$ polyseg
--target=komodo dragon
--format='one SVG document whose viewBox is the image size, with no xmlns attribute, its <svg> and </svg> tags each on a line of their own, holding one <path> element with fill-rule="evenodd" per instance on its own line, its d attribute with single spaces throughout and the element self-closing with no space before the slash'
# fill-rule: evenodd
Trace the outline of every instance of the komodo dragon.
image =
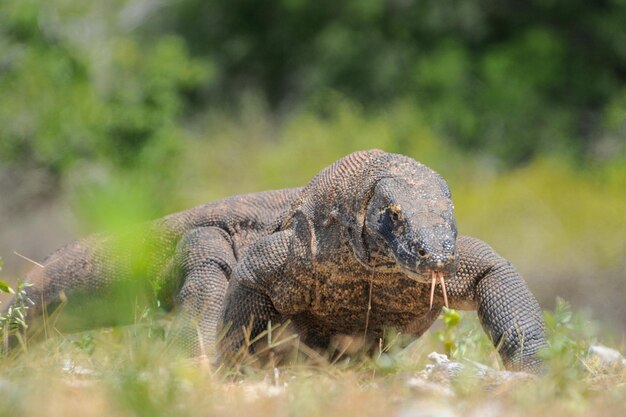
<svg viewBox="0 0 626 417">
<path fill-rule="evenodd" d="M 231 197 L 168 216 L 151 223 L 141 233 L 151 261 L 149 269 L 141 272 L 160 282 L 162 291 L 179 310 L 183 324 L 178 336 L 195 355 L 214 350 L 218 333 L 224 334 L 216 349 L 222 358 L 229 358 L 268 326 L 288 321 L 306 345 L 324 350 L 336 335 L 365 335 L 373 341 L 382 336 L 384 326 L 393 326 L 402 332 L 420 336 L 437 318 L 444 305 L 463 310 L 476 310 L 483 327 L 491 338 L 507 369 L 537 372 L 542 366 L 537 352 L 546 346 L 542 311 L 527 286 L 514 267 L 480 239 L 457 235 L 450 190 L 443 177 L 407 156 L 372 150 L 352 153 L 320 172 L 307 186 Z M 62 297 L 70 303 L 85 294 L 100 294 L 113 284 L 132 276 L 132 255 L 117 247 L 115 238 L 95 236 L 65 246 L 45 260 L 42 268 L 34 268 L 26 278 L 35 285 L 27 289 L 27 296 L 39 302 L 28 311 L 29 321 Z"/>
</svg>

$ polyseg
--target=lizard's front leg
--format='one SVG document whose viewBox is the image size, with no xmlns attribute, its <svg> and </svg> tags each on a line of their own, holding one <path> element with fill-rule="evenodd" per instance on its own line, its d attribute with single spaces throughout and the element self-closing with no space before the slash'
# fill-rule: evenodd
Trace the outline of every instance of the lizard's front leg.
<svg viewBox="0 0 626 417">
<path fill-rule="evenodd" d="M 177 275 L 181 275 L 184 280 L 181 288 L 177 296 L 177 300 L 181 307 L 176 329 L 176 340 L 183 345 L 187 352 L 193 355 L 210 355 L 214 352 L 218 322 L 229 278 L 236 261 L 229 235 L 222 229 L 215 227 L 200 227 L 189 231 L 183 237 L 177 246 L 174 261 L 177 271 Z"/>
<path fill-rule="evenodd" d="M 291 230 L 276 233 L 260 240 L 249 250 L 246 256 L 237 266 L 230 281 L 223 308 L 220 323 L 225 332 L 219 347 L 221 360 L 231 360 L 239 353 L 246 349 L 252 353 L 256 348 L 249 343 L 267 328 L 269 322 L 273 326 L 281 324 L 302 305 L 298 300 L 305 290 L 293 284 L 291 272 L 297 261 L 291 262 L 300 257 L 293 252 L 297 246 Z"/>
<path fill-rule="evenodd" d="M 547 346 L 544 331 L 545 326 L 541 309 L 523 279 L 509 262 L 500 256 L 489 246 L 480 240 L 462 235 L 456 242 L 460 261 L 456 276 L 447 281 L 452 307 L 462 309 L 476 309 L 482 325 L 496 347 L 507 369 L 537 372 L 542 368 L 542 363 L 537 353 Z"/>
</svg>

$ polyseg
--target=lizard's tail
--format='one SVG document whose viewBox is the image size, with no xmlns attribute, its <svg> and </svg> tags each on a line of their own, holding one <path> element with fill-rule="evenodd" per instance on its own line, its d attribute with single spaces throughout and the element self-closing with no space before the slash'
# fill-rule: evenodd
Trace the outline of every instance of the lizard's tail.
<svg viewBox="0 0 626 417">
<path fill-rule="evenodd" d="M 24 280 L 29 284 L 7 304 L 3 312 L 5 331 L 4 346 L 20 344 L 53 333 L 53 329 L 65 330 L 79 330 L 132 322 L 139 308 L 145 308 L 146 296 L 155 295 L 145 277 L 147 270 L 145 265 L 148 261 L 140 256 L 146 249 L 124 244 L 121 240 L 114 240 L 101 236 L 94 236 L 73 242 L 58 250 L 40 264 L 35 264 Z M 137 259 L 144 259 L 140 263 Z M 63 316 L 59 314 L 63 310 Z"/>
</svg>

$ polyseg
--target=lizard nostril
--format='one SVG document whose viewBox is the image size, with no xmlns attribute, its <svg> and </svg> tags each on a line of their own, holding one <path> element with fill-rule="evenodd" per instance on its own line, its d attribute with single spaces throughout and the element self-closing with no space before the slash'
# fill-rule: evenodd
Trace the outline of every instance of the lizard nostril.
<svg viewBox="0 0 626 417">
<path fill-rule="evenodd" d="M 418 254 L 422 257 L 425 257 L 427 255 L 427 251 L 423 248 L 419 248 L 418 250 Z"/>
</svg>

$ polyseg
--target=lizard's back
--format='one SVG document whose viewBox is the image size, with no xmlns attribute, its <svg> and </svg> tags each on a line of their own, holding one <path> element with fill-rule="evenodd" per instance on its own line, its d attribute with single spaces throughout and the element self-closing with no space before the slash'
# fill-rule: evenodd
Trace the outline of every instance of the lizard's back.
<svg viewBox="0 0 626 417">
<path fill-rule="evenodd" d="M 217 227 L 225 231 L 231 237 L 236 252 L 243 251 L 258 238 L 266 234 L 279 225 L 284 211 L 288 209 L 294 197 L 300 192 L 302 188 L 292 188 L 232 196 L 169 215 L 154 222 L 154 226 L 161 231 L 157 234 L 167 239 L 176 241 L 184 234 L 190 230 L 201 227 Z"/>
<path fill-rule="evenodd" d="M 120 235 L 94 235 L 72 242 L 56 251 L 43 261 L 43 267 L 34 267 L 27 276 L 26 281 L 34 285 L 28 289 L 28 295 L 35 303 L 28 311 L 29 322 L 41 314 L 43 308 L 78 293 L 96 296 L 111 289 L 112 284 L 136 278 L 150 280 L 167 289 L 164 296 L 170 298 L 161 300 L 167 307 L 176 303 L 173 299 L 182 284 L 175 276 L 179 266 L 172 263 L 177 246 L 187 233 L 196 229 L 219 229 L 230 241 L 234 255 L 237 260 L 255 240 L 271 232 L 294 197 L 301 189 L 293 188 L 232 196 L 183 211 L 137 226 Z"/>
</svg>

